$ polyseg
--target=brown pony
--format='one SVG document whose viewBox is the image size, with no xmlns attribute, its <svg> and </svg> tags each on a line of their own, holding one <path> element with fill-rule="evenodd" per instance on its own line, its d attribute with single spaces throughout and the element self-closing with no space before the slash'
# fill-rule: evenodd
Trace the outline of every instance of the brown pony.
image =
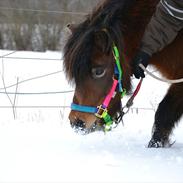
<svg viewBox="0 0 183 183">
<path fill-rule="evenodd" d="M 72 26 L 72 34 L 66 44 L 64 51 L 64 67 L 68 79 L 75 84 L 75 91 L 73 99 L 73 105 L 69 117 L 72 127 L 88 132 L 93 131 L 99 127 L 103 128 L 106 123 L 113 121 L 118 122 L 120 118 L 122 105 L 121 102 L 121 93 L 125 89 L 128 95 L 131 91 L 131 66 L 130 61 L 134 56 L 138 48 L 147 24 L 155 10 L 157 4 L 159 0 L 106 0 L 101 2 L 85 20 L 78 25 Z M 163 147 L 169 144 L 169 136 L 172 130 L 183 114 L 183 84 L 172 84 L 169 89 L 166 95 L 160 104 L 155 115 L 155 120 L 152 137 L 149 143 L 149 147 Z M 173 43 L 169 45 L 160 52 L 154 55 L 150 61 L 163 75 L 169 79 L 177 79 L 183 77 L 183 49 L 183 32 L 181 31 Z M 115 86 L 115 92 L 113 91 L 115 78 L 117 78 L 116 73 L 116 58 L 118 53 L 114 54 L 114 46 L 119 50 L 119 58 L 122 72 L 123 72 L 122 78 L 118 80 L 118 85 L 122 85 L 122 91 L 119 91 L 120 86 Z M 111 91 L 114 97 L 110 100 L 108 107 L 95 107 L 98 106 L 103 106 L 103 102 L 106 98 L 106 96 L 111 97 Z M 94 112 L 88 111 L 87 107 L 94 109 Z M 86 107 L 83 110 L 82 106 Z"/>
</svg>

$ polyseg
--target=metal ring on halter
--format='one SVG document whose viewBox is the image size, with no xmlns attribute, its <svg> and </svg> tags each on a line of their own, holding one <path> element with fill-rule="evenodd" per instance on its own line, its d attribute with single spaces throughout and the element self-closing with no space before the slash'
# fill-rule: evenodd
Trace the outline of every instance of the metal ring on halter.
<svg viewBox="0 0 183 183">
<path fill-rule="evenodd" d="M 97 106 L 98 111 L 95 113 L 95 116 L 102 119 L 105 112 L 106 113 L 107 112 L 107 108 L 104 108 L 103 105 L 99 105 L 101 106 Z"/>
<path fill-rule="evenodd" d="M 131 107 L 127 107 L 126 105 L 122 108 L 123 114 L 127 114 L 129 112 L 130 108 Z"/>
</svg>

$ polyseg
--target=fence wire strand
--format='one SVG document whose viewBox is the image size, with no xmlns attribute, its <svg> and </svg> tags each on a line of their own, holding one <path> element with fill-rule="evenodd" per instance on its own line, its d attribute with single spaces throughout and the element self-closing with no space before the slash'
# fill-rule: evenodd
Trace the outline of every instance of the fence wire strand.
<svg viewBox="0 0 183 183">
<path fill-rule="evenodd" d="M 63 59 L 59 59 L 49 58 L 51 59 L 47 58 L 35 58 L 27 57 L 29 58 L 23 57 L 13 57 L 9 56 L 11 57 L 7 56 L 0 56 L 0 58 L 4 58 L 8 59 L 17 60 L 15 59 L 22 60 L 33 60 L 37 61 L 35 60 L 49 61 L 60 61 Z M 15 52 L 10 53 L 12 54 Z"/>
<path fill-rule="evenodd" d="M 32 12 L 45 13 L 60 14 L 79 15 L 84 16 L 88 14 L 88 12 L 80 12 L 64 11 L 61 10 L 57 11 L 49 10 L 33 9 L 20 8 L 4 7 L 0 7 L 0 10 L 10 11 L 14 10 L 15 11 L 19 11 Z"/>
<path fill-rule="evenodd" d="M 66 91 L 55 91 L 41 92 L 10 92 L 6 91 L 4 92 L 0 92 L 0 94 L 5 94 L 8 95 L 6 94 L 11 95 L 48 95 L 59 94 L 63 94 L 72 93 L 73 91 L 74 90 L 70 90 Z"/>
<path fill-rule="evenodd" d="M 59 71 L 54 72 L 42 75 L 30 78 L 23 80 L 18 82 L 18 86 L 19 85 L 23 83 L 28 82 L 30 81 L 39 79 L 54 75 L 58 74 L 62 72 L 63 72 L 63 70 L 59 70 Z M 13 87 L 17 85 L 17 83 L 15 84 L 14 84 L 7 86 L 6 85 L 6 89 Z M 5 88 L 3 87 L 4 88 L 0 88 L 0 90 L 4 90 Z"/>
</svg>

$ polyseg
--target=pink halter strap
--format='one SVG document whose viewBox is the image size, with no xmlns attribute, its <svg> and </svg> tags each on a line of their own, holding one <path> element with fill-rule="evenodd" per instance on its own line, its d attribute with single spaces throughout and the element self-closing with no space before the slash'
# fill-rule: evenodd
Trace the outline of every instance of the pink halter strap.
<svg viewBox="0 0 183 183">
<path fill-rule="evenodd" d="M 103 103 L 103 106 L 107 108 L 108 107 L 111 100 L 115 92 L 118 82 L 118 80 L 114 79 L 113 80 L 113 85 L 110 91 L 106 97 Z"/>
</svg>

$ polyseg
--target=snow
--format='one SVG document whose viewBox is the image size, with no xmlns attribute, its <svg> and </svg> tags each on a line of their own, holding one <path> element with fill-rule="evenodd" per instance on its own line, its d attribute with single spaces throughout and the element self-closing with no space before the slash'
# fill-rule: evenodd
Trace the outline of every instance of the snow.
<svg viewBox="0 0 183 183">
<path fill-rule="evenodd" d="M 151 149 L 147 148 L 147 144 L 150 139 L 154 115 L 158 103 L 164 95 L 168 85 L 147 77 L 143 83 L 142 88 L 134 103 L 133 109 L 124 117 L 124 126 L 121 124 L 111 132 L 105 134 L 101 132 L 96 132 L 85 136 L 74 133 L 69 124 L 68 118 L 69 108 L 45 108 L 41 106 L 69 106 L 72 99 L 73 93 L 61 94 L 37 95 L 17 95 L 15 100 L 16 106 L 40 106 L 29 108 L 24 107 L 15 109 L 14 116 L 12 108 L 6 107 L 11 105 L 7 95 L 0 94 L 0 114 L 0 182 L 98 182 L 183 182 L 183 132 L 182 134 L 183 124 L 181 122 L 172 135 L 172 141 L 176 140 L 175 144 L 170 148 L 156 149 Z M 34 77 L 62 70 L 61 53 L 55 52 L 38 53 L 32 52 L 17 52 L 0 59 L 0 74 L 4 76 L 5 85 L 8 86 L 16 83 L 18 78 L 18 82 Z M 68 91 L 73 89 L 68 85 L 63 72 L 57 74 L 19 84 L 17 91 L 22 92 Z M 7 89 L 8 92 L 16 92 L 16 86 Z M 12 52 L 1 50 L 0 55 L 2 56 Z M 59 59 L 57 60 L 40 60 L 36 58 L 42 58 Z M 15 95 L 9 95 L 13 103 Z M 0 88 L 3 88 L 3 83 L 0 78 Z M 9 57 L 18 57 L 18 59 L 7 58 Z M 24 58 L 35 58 L 34 60 Z M 133 80 L 135 86 L 137 81 Z M 0 92 L 5 91 L 1 89 Z"/>
</svg>

